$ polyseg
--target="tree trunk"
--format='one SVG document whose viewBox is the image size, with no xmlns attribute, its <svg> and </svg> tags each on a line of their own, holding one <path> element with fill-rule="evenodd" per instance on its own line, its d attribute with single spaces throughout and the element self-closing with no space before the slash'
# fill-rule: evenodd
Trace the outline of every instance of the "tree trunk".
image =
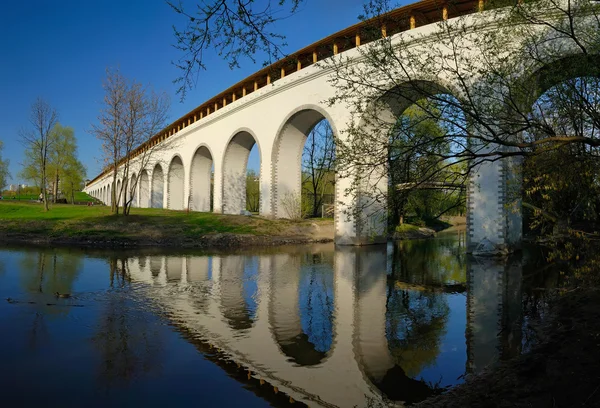
<svg viewBox="0 0 600 408">
<path fill-rule="evenodd" d="M 58 192 L 59 174 L 58 169 L 56 171 L 53 189 L 53 195 L 54 193 L 53 199 L 53 203 L 55 203 L 57 202 Z"/>
</svg>

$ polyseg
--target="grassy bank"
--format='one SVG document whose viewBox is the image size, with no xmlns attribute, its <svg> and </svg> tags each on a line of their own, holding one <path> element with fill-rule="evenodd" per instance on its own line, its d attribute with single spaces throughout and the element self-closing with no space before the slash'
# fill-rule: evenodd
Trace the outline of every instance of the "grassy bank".
<svg viewBox="0 0 600 408">
<path fill-rule="evenodd" d="M 89 245 L 97 246 L 116 245 L 154 245 L 200 247 L 211 246 L 228 246 L 250 244 L 285 243 L 289 241 L 305 242 L 330 238 L 331 221 L 310 220 L 295 222 L 287 220 L 276 220 L 254 217 L 153 209 L 142 209 L 134 208 L 128 216 L 117 216 L 110 214 L 110 207 L 60 204 L 52 206 L 50 211 L 44 213 L 42 205 L 38 203 L 4 201 L 0 201 L 0 241 Z"/>
</svg>

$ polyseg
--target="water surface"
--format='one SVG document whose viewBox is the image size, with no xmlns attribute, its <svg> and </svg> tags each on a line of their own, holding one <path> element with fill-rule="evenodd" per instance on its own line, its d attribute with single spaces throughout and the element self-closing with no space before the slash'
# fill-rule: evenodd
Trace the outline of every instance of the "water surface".
<svg viewBox="0 0 600 408">
<path fill-rule="evenodd" d="M 536 339 L 530 323 L 540 318 L 544 309 L 543 288 L 556 286 L 560 276 L 547 269 L 541 274 L 535 251 L 504 262 L 466 257 L 463 234 L 455 233 L 431 240 L 402 242 L 395 245 L 334 249 L 334 245 L 316 245 L 224 253 L 140 251 L 104 251 L 26 248 L 0 249 L 0 360 L 0 385 L 3 401 L 25 405 L 99 406 L 114 405 L 290 406 L 290 402 L 312 406 L 383 406 L 396 402 L 414 403 L 464 381 L 464 376 L 528 350 Z M 73 295 L 66 299 L 56 297 L 55 292 Z"/>
</svg>

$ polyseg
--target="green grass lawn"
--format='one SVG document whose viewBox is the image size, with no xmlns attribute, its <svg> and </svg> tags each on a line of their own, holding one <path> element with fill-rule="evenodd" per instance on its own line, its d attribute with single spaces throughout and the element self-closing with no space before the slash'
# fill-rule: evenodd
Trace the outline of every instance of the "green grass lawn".
<svg viewBox="0 0 600 408">
<path fill-rule="evenodd" d="M 147 209 L 133 208 L 128 216 L 116 216 L 111 214 L 110 207 L 99 205 L 92 206 L 63 204 L 51 204 L 49 212 L 44 212 L 42 203 L 16 202 L 3 199 L 0 203 L 0 231 L 22 235 L 30 233 L 51 237 L 108 237 L 132 239 L 146 238 L 165 239 L 170 237 L 189 238 L 205 234 L 218 233 L 250 234 L 261 235 L 285 235 L 287 227 L 295 227 L 302 223 L 284 220 L 273 220 L 257 217 L 178 211 L 159 209 Z"/>
<path fill-rule="evenodd" d="M 4 201 L 37 201 L 39 197 L 39 193 L 37 194 L 26 194 L 14 192 L 4 192 L 3 197 Z M 84 192 L 76 192 L 74 195 L 74 201 L 77 203 L 98 202 L 98 200 L 92 197 Z M 65 197 L 70 203 L 71 197 Z"/>
</svg>

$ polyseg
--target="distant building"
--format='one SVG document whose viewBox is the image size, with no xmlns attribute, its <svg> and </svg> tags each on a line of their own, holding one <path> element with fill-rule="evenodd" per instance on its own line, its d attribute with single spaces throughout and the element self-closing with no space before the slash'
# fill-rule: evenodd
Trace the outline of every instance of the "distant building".
<svg viewBox="0 0 600 408">
<path fill-rule="evenodd" d="M 18 187 L 18 185 L 10 184 L 9 187 L 9 191 L 13 192 L 16 191 L 17 191 Z"/>
</svg>

